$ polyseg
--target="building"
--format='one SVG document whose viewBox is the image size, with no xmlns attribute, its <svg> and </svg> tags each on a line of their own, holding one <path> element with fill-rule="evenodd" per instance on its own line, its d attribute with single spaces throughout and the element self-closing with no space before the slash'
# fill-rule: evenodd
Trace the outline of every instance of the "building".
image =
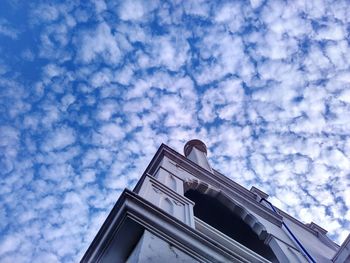
<svg viewBox="0 0 350 263">
<path fill-rule="evenodd" d="M 160 147 L 132 192 L 125 189 L 85 254 L 81 262 L 126 262 L 130 263 L 139 262 L 293 262 L 350 262 L 350 246 L 349 236 L 341 248 L 326 236 L 327 231 L 314 223 L 304 224 L 286 213 L 273 206 L 268 200 L 268 195 L 254 187 L 248 190 L 211 168 L 206 157 L 207 149 L 204 143 L 198 140 L 191 140 L 184 147 L 184 156 L 163 144 Z"/>
</svg>

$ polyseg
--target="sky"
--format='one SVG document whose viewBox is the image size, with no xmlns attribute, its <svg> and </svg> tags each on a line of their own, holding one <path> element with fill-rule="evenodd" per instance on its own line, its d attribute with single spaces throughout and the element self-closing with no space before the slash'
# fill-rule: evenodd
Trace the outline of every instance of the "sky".
<svg viewBox="0 0 350 263">
<path fill-rule="evenodd" d="M 181 153 L 186 141 L 196 138 L 203 140 L 209 148 L 209 161 L 214 168 L 247 188 L 254 185 L 270 195 L 269 201 L 307 224 L 313 221 L 329 231 L 328 236 L 339 244 L 347 237 L 350 226 L 350 1 L 280 1 L 276 0 L 226 1 L 158 1 L 154 0 L 112 1 L 35 1 L 1 0 L 0 8 L 0 262 L 78 262 L 86 250 L 124 188 L 132 189 L 160 145 L 164 143 Z"/>
</svg>

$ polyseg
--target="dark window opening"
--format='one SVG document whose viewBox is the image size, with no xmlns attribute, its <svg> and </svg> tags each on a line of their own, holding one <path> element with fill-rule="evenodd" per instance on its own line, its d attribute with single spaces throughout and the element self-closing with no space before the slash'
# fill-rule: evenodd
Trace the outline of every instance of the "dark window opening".
<svg viewBox="0 0 350 263">
<path fill-rule="evenodd" d="M 279 262 L 270 247 L 263 242 L 243 220 L 214 198 L 194 190 L 190 190 L 185 193 L 186 197 L 195 202 L 194 211 L 195 216 L 213 227 L 231 238 L 265 258 L 273 262 Z"/>
</svg>

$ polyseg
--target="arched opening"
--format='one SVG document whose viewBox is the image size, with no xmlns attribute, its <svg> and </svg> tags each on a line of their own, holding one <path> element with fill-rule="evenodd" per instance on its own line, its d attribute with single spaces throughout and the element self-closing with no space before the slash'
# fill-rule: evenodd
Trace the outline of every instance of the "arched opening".
<svg viewBox="0 0 350 263">
<path fill-rule="evenodd" d="M 211 195 L 201 193 L 199 190 L 190 189 L 185 192 L 186 197 L 195 202 L 194 211 L 195 216 L 213 227 L 263 257 L 273 262 L 278 262 L 276 256 L 268 245 L 264 244 L 263 240 L 266 236 L 266 231 L 261 224 L 256 222 L 256 220 L 252 215 L 245 213 L 245 209 L 238 206 L 235 208 L 229 208 L 222 202 L 223 196 L 220 192 L 215 193 L 216 197 L 212 197 Z M 237 211 L 241 211 L 240 215 Z M 262 227 L 264 230 L 260 231 Z M 221 194 L 220 198 L 217 197 Z M 256 234 L 260 232 L 260 235 Z M 245 220 L 242 219 L 243 216 Z"/>
</svg>

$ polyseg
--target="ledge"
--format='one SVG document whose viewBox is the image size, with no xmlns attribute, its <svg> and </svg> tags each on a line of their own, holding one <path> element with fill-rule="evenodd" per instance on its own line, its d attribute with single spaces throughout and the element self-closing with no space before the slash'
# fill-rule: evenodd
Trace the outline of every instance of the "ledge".
<svg viewBox="0 0 350 263">
<path fill-rule="evenodd" d="M 337 252 L 334 256 L 332 260 L 332 262 L 339 263 L 344 263 L 349 262 L 350 258 L 350 234 L 349 234 Z"/>
<path fill-rule="evenodd" d="M 136 194 L 128 190 L 124 190 L 121 196 L 109 215 L 87 251 L 81 261 L 82 263 L 89 262 L 101 262 L 108 247 L 116 237 L 120 228 L 127 218 L 135 222 L 139 225 L 201 262 L 253 262 L 244 256 L 246 251 L 232 251 L 231 248 L 214 241 L 213 239 L 178 220 L 159 208 L 153 205 Z M 267 261 L 258 260 L 254 262 L 265 262 Z"/>
<path fill-rule="evenodd" d="M 236 253 L 241 255 L 247 259 L 251 262 L 260 262 L 269 263 L 270 261 L 264 258 L 258 254 L 248 248 L 217 230 L 201 220 L 195 217 L 195 224 L 196 230 L 200 231 L 206 235 L 214 241 L 219 243 L 228 248 Z"/>
<path fill-rule="evenodd" d="M 256 195 L 232 180 L 213 169 L 214 173 L 212 173 L 198 165 L 164 144 L 162 144 L 146 169 L 142 177 L 147 173 L 152 175 L 156 171 L 163 156 L 165 156 L 176 162 L 180 167 L 200 180 L 204 181 L 214 187 L 221 189 L 239 202 L 241 205 L 245 206 L 252 211 L 279 227 L 282 227 L 282 217 L 276 214 L 265 206 L 256 201 Z M 138 191 L 140 185 L 139 183 L 135 186 L 134 191 Z"/>
</svg>

